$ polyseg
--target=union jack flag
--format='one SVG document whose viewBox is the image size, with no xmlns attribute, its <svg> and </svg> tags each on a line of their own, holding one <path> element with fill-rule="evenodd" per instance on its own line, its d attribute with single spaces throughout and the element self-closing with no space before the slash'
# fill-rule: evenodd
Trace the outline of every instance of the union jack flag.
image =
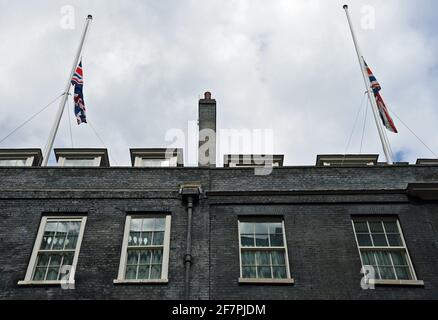
<svg viewBox="0 0 438 320">
<path fill-rule="evenodd" d="M 369 67 L 364 60 L 365 67 L 370 81 L 371 87 L 373 91 L 376 101 L 380 116 L 385 127 L 390 131 L 394 133 L 398 133 L 398 132 L 392 119 L 389 114 L 389 112 L 380 94 L 380 90 L 382 89 L 379 83 Z"/>
<path fill-rule="evenodd" d="M 86 111 L 83 94 L 83 79 L 82 60 L 78 66 L 74 75 L 72 78 L 71 82 L 74 87 L 74 103 L 75 105 L 74 110 L 78 125 L 83 123 L 87 123 Z"/>
</svg>

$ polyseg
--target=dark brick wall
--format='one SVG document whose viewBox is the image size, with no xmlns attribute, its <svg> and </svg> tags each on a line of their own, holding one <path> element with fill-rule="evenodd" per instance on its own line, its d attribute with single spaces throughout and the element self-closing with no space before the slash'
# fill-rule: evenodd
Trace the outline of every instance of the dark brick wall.
<svg viewBox="0 0 438 320">
<path fill-rule="evenodd" d="M 206 193 L 195 207 L 193 223 L 193 260 L 191 288 L 192 299 L 302 299 L 311 298 L 334 299 L 408 299 L 415 298 L 438 299 L 438 202 L 421 202 L 407 197 L 403 190 L 411 182 L 438 182 L 438 167 L 409 166 L 404 167 L 348 168 L 282 168 L 265 177 L 256 177 L 252 169 L 210 169 L 192 168 L 170 169 L 144 169 L 122 168 L 96 169 L 60 168 L 0 169 L 0 299 L 182 299 L 184 294 L 184 258 L 187 221 L 185 207 L 178 195 L 179 185 L 199 181 Z M 418 277 L 425 282 L 425 287 L 381 287 L 366 291 L 360 288 L 360 261 L 351 224 L 351 216 L 360 214 L 381 215 L 398 215 Z M 57 213 L 85 213 L 88 218 L 76 273 L 76 290 L 62 290 L 58 287 L 19 287 L 16 283 L 24 278 L 42 214 Z M 113 285 L 118 272 L 124 225 L 127 212 L 169 212 L 172 216 L 169 283 L 162 285 Z M 239 215 L 277 215 L 284 216 L 291 272 L 296 284 L 283 286 L 238 284 L 239 262 L 237 220 Z"/>
<path fill-rule="evenodd" d="M 436 267 L 438 263 L 438 236 L 436 232 L 438 224 L 438 205 L 417 206 L 408 204 L 368 204 L 321 205 L 308 203 L 310 204 L 280 205 L 215 205 L 211 211 L 211 299 L 218 299 L 402 299 L 412 299 L 417 298 L 438 299 L 438 273 Z M 360 286 L 361 275 L 360 273 L 361 265 L 350 217 L 359 214 L 398 215 L 418 278 L 425 281 L 425 288 L 399 287 L 376 287 L 376 290 L 362 290 Z M 239 216 L 267 215 L 278 215 L 284 217 L 291 272 L 295 285 L 260 285 L 238 284 L 239 273 L 239 252 L 237 222 Z"/>
</svg>

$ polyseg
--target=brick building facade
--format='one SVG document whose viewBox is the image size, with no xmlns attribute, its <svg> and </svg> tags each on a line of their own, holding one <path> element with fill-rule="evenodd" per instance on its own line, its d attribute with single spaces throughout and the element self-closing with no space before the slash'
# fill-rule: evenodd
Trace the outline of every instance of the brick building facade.
<svg viewBox="0 0 438 320">
<path fill-rule="evenodd" d="M 438 299 L 438 164 L 420 162 L 414 165 L 372 165 L 275 167 L 270 175 L 254 175 L 254 168 L 200 166 L 195 168 L 173 167 L 154 168 L 150 167 L 117 168 L 113 167 L 0 167 L 0 299 L 191 299 L 195 300 L 238 299 Z M 56 283 L 35 282 L 33 270 L 39 266 L 40 256 L 32 262 L 41 249 L 38 242 L 42 221 L 53 218 L 86 217 L 75 270 L 74 289 L 67 290 Z M 124 281 L 122 253 L 128 251 L 132 240 L 127 217 L 148 217 L 167 216 L 171 222 L 154 234 L 163 232 L 169 240 L 157 243 L 164 246 L 166 277 L 155 281 Z M 379 236 L 385 239 L 387 248 L 364 248 L 376 256 L 376 268 L 380 279 L 373 289 L 364 290 L 361 286 L 363 258 L 357 249 L 363 238 L 374 240 L 369 247 L 376 246 Z M 258 234 L 256 224 L 255 239 L 243 233 L 243 229 L 256 223 L 273 222 L 277 228 L 266 236 Z M 391 248 L 391 238 L 394 234 L 400 242 L 388 256 L 388 265 L 379 260 L 379 253 Z M 398 250 L 404 250 L 405 263 L 395 261 Z M 383 234 L 372 230 L 379 227 L 380 220 L 385 228 Z M 369 225 L 370 238 L 360 228 Z M 268 251 L 268 266 L 260 265 Z M 141 266 L 141 255 L 136 266 L 138 275 Z M 269 253 L 268 247 L 274 247 L 274 238 L 278 247 Z M 256 243 L 255 248 L 247 244 L 248 239 Z M 45 272 L 49 273 L 51 265 L 47 261 Z M 267 269 L 271 276 L 262 275 Z M 275 258 L 280 251 L 281 259 Z"/>
</svg>

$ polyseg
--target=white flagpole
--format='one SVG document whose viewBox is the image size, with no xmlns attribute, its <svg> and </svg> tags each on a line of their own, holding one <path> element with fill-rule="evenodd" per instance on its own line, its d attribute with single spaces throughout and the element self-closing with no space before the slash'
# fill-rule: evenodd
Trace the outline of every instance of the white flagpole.
<svg viewBox="0 0 438 320">
<path fill-rule="evenodd" d="M 55 121 L 51 130 L 47 144 L 44 152 L 42 166 L 47 166 L 49 161 L 50 153 L 53 147 L 54 142 L 66 104 L 69 96 L 68 94 L 70 90 L 72 77 L 73 77 L 76 71 L 82 51 L 83 47 L 90 24 L 93 18 L 91 15 L 88 15 L 80 42 L 70 75 L 68 79 L 63 98 L 62 98 L 57 115 L 56 116 Z"/>
<path fill-rule="evenodd" d="M 387 164 L 393 164 L 393 163 L 389 146 L 389 142 L 385 136 L 385 133 L 380 121 L 378 108 L 371 85 L 368 75 L 366 71 L 364 59 L 361 53 L 348 10 L 348 6 L 344 5 L 343 7 L 346 13 L 352 36 L 353 40 L 356 50 L 361 70 L 363 76 L 369 99 L 371 103 L 372 110 L 382 145 L 385 155 Z"/>
</svg>

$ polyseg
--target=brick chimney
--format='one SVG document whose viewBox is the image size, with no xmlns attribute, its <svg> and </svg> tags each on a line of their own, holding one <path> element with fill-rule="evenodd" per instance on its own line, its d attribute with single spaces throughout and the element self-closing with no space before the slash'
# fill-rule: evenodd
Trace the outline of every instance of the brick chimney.
<svg viewBox="0 0 438 320">
<path fill-rule="evenodd" d="M 204 95 L 204 99 L 200 99 L 199 104 L 199 140 L 198 159 L 198 163 L 199 167 L 216 167 L 216 100 L 212 98 L 211 92 L 206 92 Z"/>
</svg>

